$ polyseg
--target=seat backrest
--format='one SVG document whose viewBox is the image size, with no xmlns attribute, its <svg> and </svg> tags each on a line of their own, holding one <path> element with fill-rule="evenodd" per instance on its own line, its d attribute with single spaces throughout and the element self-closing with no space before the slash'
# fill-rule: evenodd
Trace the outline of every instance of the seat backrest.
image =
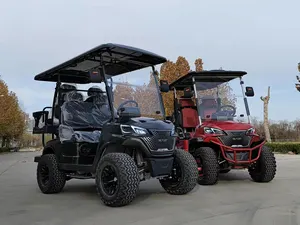
<svg viewBox="0 0 300 225">
<path fill-rule="evenodd" d="M 199 124 L 199 119 L 197 110 L 193 108 L 183 108 L 182 110 L 181 108 L 182 122 L 182 127 L 185 128 L 196 128 Z"/>
<path fill-rule="evenodd" d="M 210 120 L 212 118 L 212 114 L 216 113 L 217 111 L 217 105 L 215 99 L 213 97 L 209 98 L 207 97 L 206 99 L 202 99 L 202 102 L 199 107 L 200 107 L 200 112 L 201 118 L 205 119 L 206 120 Z"/>
<path fill-rule="evenodd" d="M 199 119 L 196 105 L 192 99 L 193 95 L 192 91 L 188 88 L 187 87 L 184 91 L 184 95 L 179 99 L 179 108 L 181 116 L 181 124 L 182 128 L 195 128 L 199 123 Z"/>
<path fill-rule="evenodd" d="M 69 126 L 76 130 L 91 128 L 102 128 L 104 124 L 110 120 L 111 118 L 111 114 L 108 106 L 107 105 L 101 106 L 88 102 L 71 101 L 67 101 L 62 105 L 61 110 L 61 123 L 64 125 Z"/>
<path fill-rule="evenodd" d="M 57 101 L 55 105 L 54 106 L 54 118 L 59 119 L 61 115 L 61 110 L 60 105 L 61 105 L 66 101 L 67 95 L 71 92 L 76 91 L 76 86 L 68 84 L 62 84 L 60 87 L 61 93 L 60 98 L 55 101 Z"/>
</svg>

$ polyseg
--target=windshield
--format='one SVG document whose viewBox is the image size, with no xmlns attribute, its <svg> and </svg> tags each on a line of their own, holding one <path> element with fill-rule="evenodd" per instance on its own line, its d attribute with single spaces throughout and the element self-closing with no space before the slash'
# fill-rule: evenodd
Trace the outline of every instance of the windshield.
<svg viewBox="0 0 300 225">
<path fill-rule="evenodd" d="M 219 120 L 223 121 L 227 120 L 244 121 L 246 120 L 246 109 L 241 91 L 242 90 L 240 84 L 239 79 L 235 79 L 228 82 L 196 82 L 197 95 L 200 112 L 201 119 L 204 121 L 209 120 Z"/>
<path fill-rule="evenodd" d="M 112 90 L 113 102 L 113 106 L 117 109 L 121 104 L 126 102 L 131 101 L 123 106 L 136 106 L 136 102 L 140 109 L 142 117 L 148 117 L 160 119 L 163 119 L 163 116 L 158 93 L 153 75 L 149 69 L 143 69 L 137 71 L 126 74 L 111 77 L 107 75 L 108 85 Z"/>
</svg>

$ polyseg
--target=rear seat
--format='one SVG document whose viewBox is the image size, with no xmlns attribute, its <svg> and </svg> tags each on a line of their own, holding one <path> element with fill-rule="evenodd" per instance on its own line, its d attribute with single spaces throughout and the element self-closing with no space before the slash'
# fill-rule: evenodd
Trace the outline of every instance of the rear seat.
<svg viewBox="0 0 300 225">
<path fill-rule="evenodd" d="M 66 100 L 61 107 L 61 124 L 59 127 L 59 135 L 61 142 L 65 141 L 84 142 L 94 143 L 99 142 L 100 137 L 101 133 L 101 129 L 105 123 L 111 119 L 111 115 L 109 109 L 106 105 L 102 106 L 89 102 L 84 102 L 81 94 L 73 91 L 67 94 Z M 90 129 L 92 131 L 85 131 Z"/>
</svg>

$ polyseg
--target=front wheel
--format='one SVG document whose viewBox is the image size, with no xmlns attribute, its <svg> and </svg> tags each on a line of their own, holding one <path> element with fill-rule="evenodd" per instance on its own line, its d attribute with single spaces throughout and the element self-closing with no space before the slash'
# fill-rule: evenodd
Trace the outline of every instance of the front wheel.
<svg viewBox="0 0 300 225">
<path fill-rule="evenodd" d="M 198 164 L 199 169 L 200 167 L 198 182 L 201 185 L 213 185 L 217 183 L 218 182 L 219 172 L 219 165 L 217 155 L 214 149 L 213 149 L 209 147 L 201 147 L 197 149 L 196 148 L 194 155 Z"/>
<path fill-rule="evenodd" d="M 195 160 L 191 154 L 185 151 L 180 149 L 176 149 L 175 151 L 175 155 L 173 167 L 173 172 L 170 178 L 165 179 L 161 179 L 160 182 L 161 186 L 167 191 L 167 193 L 175 195 L 183 195 L 188 193 L 193 190 L 196 185 L 197 185 L 198 173 L 198 168 L 197 164 Z"/>
<path fill-rule="evenodd" d="M 270 182 L 275 177 L 276 171 L 276 162 L 274 154 L 270 150 L 267 146 L 263 146 L 261 152 L 261 154 L 259 158 L 254 165 L 248 168 L 249 173 L 252 179 L 256 182 Z"/>
<path fill-rule="evenodd" d="M 134 161 L 128 154 L 122 153 L 110 153 L 103 156 L 103 157 L 98 164 L 95 179 L 96 183 L 97 191 L 101 199 L 105 205 L 113 207 L 118 207 L 126 205 L 132 202 L 136 195 L 139 186 L 140 180 L 137 167 Z"/>
</svg>

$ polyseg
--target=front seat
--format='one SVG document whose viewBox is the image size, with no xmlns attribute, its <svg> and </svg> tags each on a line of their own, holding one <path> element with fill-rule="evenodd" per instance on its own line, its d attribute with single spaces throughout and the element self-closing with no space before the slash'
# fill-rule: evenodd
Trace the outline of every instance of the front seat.
<svg viewBox="0 0 300 225">
<path fill-rule="evenodd" d="M 193 95 L 193 91 L 189 88 L 185 88 L 184 90 L 184 94 L 179 100 L 179 107 L 181 115 L 181 127 L 184 129 L 194 128 L 198 126 L 199 124 L 199 119 L 197 109 L 197 107 L 192 99 Z"/>
<path fill-rule="evenodd" d="M 210 120 L 212 119 L 212 115 L 217 112 L 218 107 L 217 104 L 216 99 L 212 96 L 203 96 L 205 97 L 201 98 L 200 111 L 201 118 L 205 119 L 206 120 Z"/>
<path fill-rule="evenodd" d="M 104 93 L 100 87 L 96 86 L 93 86 L 89 88 L 87 94 L 89 97 L 84 101 L 87 102 L 91 102 L 95 104 L 107 104 L 107 97 Z"/>
</svg>

